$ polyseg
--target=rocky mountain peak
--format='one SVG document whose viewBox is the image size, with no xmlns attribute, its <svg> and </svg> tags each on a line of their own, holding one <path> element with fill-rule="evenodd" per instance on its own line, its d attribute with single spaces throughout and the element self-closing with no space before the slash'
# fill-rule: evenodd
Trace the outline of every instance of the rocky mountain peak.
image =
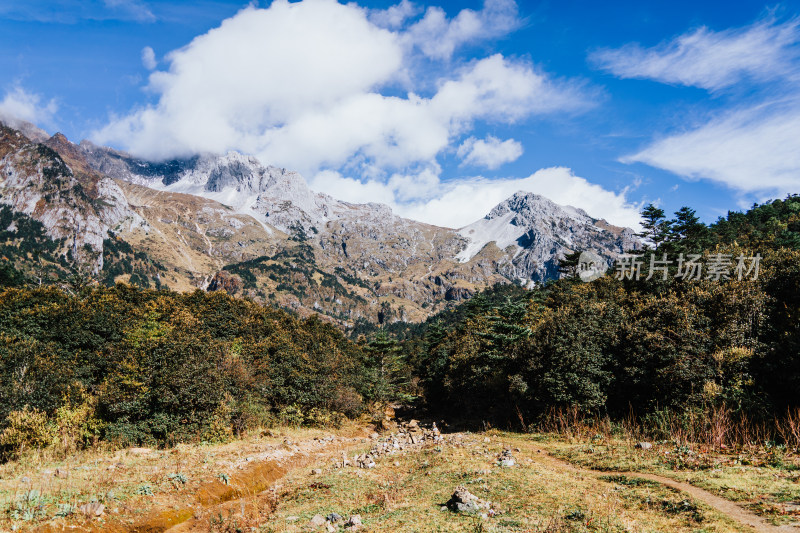
<svg viewBox="0 0 800 533">
<path fill-rule="evenodd" d="M 512 220 L 515 225 L 525 224 L 535 220 L 572 218 L 585 223 L 590 223 L 594 221 L 585 211 L 569 206 L 562 206 L 543 196 L 531 192 L 519 191 L 493 208 L 484 218 L 490 220 L 501 218 L 511 213 L 517 214 Z"/>
</svg>

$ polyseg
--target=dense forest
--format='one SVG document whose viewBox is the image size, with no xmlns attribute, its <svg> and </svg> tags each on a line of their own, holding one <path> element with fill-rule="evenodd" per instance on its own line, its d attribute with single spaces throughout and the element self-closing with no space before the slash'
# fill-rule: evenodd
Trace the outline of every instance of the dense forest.
<svg viewBox="0 0 800 533">
<path fill-rule="evenodd" d="M 182 294 L 163 290 L 155 291 L 119 284 L 112 288 L 8 288 L 0 294 L 0 419 L 6 420 L 0 443 L 6 456 L 15 454 L 23 444 L 41 445 L 54 440 L 63 440 L 70 446 L 84 446 L 100 438 L 123 444 L 168 443 L 189 440 L 223 440 L 235 433 L 276 423 L 335 423 L 335 412 L 354 417 L 372 397 L 374 384 L 368 351 L 345 338 L 340 331 L 314 317 L 302 321 L 282 311 L 230 297 L 223 292 Z"/>
<path fill-rule="evenodd" d="M 668 418 L 706 424 L 721 412 L 731 419 L 768 423 L 800 403 L 800 197 L 792 196 L 729 215 L 708 226 L 700 222 L 691 208 L 681 208 L 671 220 L 654 205 L 643 209 L 643 239 L 649 244 L 589 283 L 581 279 L 578 253 L 563 258 L 561 279 L 529 291 L 513 285 L 497 286 L 420 324 L 390 323 L 377 327 L 362 324 L 349 336 L 314 317 L 303 320 L 283 311 L 215 292 L 178 293 L 120 284 L 108 287 L 76 278 L 48 286 L 5 261 L 0 272 L 0 458 L 11 458 L 27 447 L 58 446 L 67 450 L 104 440 L 121 445 L 225 440 L 235 434 L 277 423 L 330 424 L 386 402 L 410 402 L 450 421 L 526 429 L 535 426 L 556 409 L 571 408 L 591 416 L 657 421 Z M 20 253 L 22 243 L 8 239 L 6 253 Z M 146 261 L 120 243 L 114 252 Z M 47 246 L 24 253 L 51 254 Z M 689 264 L 702 266 L 687 276 Z M 42 237 L 33 225 L 25 231 Z"/>
<path fill-rule="evenodd" d="M 558 408 L 576 408 L 585 413 L 620 419 L 631 415 L 643 419 L 683 418 L 707 422 L 711 413 L 723 413 L 732 419 L 767 422 L 800 405 L 800 243 L 800 197 L 792 196 L 728 215 L 711 225 L 702 224 L 690 208 L 681 208 L 671 220 L 654 205 L 643 209 L 643 235 L 648 247 L 614 266 L 605 276 L 585 284 L 577 274 L 577 253 L 564 259 L 562 279 L 531 291 L 501 286 L 476 297 L 455 310 L 445 312 L 418 326 L 395 325 L 426 402 L 446 415 L 472 421 L 525 427 Z M 702 266 L 691 276 L 685 275 L 689 261 Z M 632 261 L 640 263 L 638 279 L 629 268 Z M 655 274 L 648 279 L 650 266 L 656 266 Z"/>
</svg>

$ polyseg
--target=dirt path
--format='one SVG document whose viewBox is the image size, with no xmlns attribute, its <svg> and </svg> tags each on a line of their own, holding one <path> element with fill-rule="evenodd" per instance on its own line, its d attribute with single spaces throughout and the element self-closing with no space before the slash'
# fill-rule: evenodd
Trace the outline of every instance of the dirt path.
<svg viewBox="0 0 800 533">
<path fill-rule="evenodd" d="M 705 490 L 684 482 L 653 474 L 624 471 L 598 471 L 578 467 L 566 461 L 551 456 L 545 449 L 534 447 L 537 452 L 536 458 L 542 462 L 561 469 L 599 478 L 600 476 L 617 475 L 640 478 L 656 482 L 688 494 L 693 498 L 704 503 L 738 523 L 751 527 L 758 533 L 800 533 L 800 527 L 788 525 L 778 526 L 772 524 L 752 512 L 729 500 L 725 499 Z"/>
</svg>

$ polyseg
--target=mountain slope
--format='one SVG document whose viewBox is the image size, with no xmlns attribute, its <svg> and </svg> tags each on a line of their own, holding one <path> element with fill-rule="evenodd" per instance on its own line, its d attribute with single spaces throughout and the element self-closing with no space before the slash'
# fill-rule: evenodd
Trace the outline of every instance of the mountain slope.
<svg viewBox="0 0 800 533">
<path fill-rule="evenodd" d="M 469 240 L 469 244 L 455 257 L 463 263 L 471 259 L 491 241 L 511 257 L 511 261 L 501 266 L 501 272 L 509 278 L 540 282 L 558 277 L 558 259 L 566 251 L 576 251 L 591 250 L 596 252 L 610 264 L 616 256 L 638 246 L 632 230 L 609 225 L 605 220 L 592 218 L 585 211 L 569 206 L 561 206 L 542 196 L 531 193 L 518 192 L 494 208 L 483 218 L 459 230 L 460 234 Z"/>
<path fill-rule="evenodd" d="M 122 152 L 84 142 L 77 146 L 58 134 L 40 143 L 6 127 L 0 139 L 0 202 L 41 222 L 50 237 L 73 245 L 61 253 L 77 264 L 87 264 L 105 282 L 130 281 L 182 290 L 197 288 L 219 289 L 294 309 L 301 314 L 322 313 L 345 325 L 360 320 L 421 320 L 453 302 L 470 297 L 475 291 L 499 283 L 539 283 L 556 276 L 559 257 L 576 250 L 592 250 L 610 261 L 636 242 L 630 230 L 614 227 L 575 208 L 560 206 L 540 196 L 520 192 L 495 207 L 486 217 L 459 230 L 438 227 L 399 217 L 383 204 L 352 204 L 312 191 L 298 173 L 261 164 L 257 159 L 233 152 L 160 162 L 142 161 Z M 117 264 L 104 270 L 104 261 L 118 253 Z"/>
</svg>

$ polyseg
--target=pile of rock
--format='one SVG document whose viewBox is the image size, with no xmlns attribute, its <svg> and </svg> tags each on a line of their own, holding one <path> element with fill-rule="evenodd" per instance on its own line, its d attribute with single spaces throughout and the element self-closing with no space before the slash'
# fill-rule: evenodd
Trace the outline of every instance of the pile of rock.
<svg viewBox="0 0 800 533">
<path fill-rule="evenodd" d="M 510 449 L 506 448 L 498 457 L 498 464 L 503 467 L 512 467 L 516 465 L 516 460 L 513 455 Z"/>
<path fill-rule="evenodd" d="M 311 529 L 318 529 L 323 528 L 329 532 L 334 532 L 338 531 L 340 526 L 349 531 L 354 531 L 360 529 L 362 526 L 362 521 L 361 516 L 357 514 L 351 516 L 346 520 L 336 512 L 328 514 L 325 518 L 320 514 L 315 515 L 309 522 L 308 525 Z"/>
<path fill-rule="evenodd" d="M 336 466 L 341 468 L 349 466 L 369 469 L 376 467 L 376 459 L 383 456 L 432 444 L 440 444 L 445 441 L 434 421 L 429 429 L 422 427 L 418 420 L 400 423 L 397 431 L 382 437 L 376 433 L 372 434 L 371 439 L 375 442 L 369 452 L 349 458 L 343 453 L 341 461 L 337 461 Z"/>
<path fill-rule="evenodd" d="M 493 516 L 497 513 L 493 510 L 491 502 L 482 500 L 471 493 L 463 486 L 458 486 L 455 490 L 450 499 L 443 508 L 457 513 L 476 514 L 485 511 L 487 511 L 480 516 L 484 517 Z"/>
</svg>

